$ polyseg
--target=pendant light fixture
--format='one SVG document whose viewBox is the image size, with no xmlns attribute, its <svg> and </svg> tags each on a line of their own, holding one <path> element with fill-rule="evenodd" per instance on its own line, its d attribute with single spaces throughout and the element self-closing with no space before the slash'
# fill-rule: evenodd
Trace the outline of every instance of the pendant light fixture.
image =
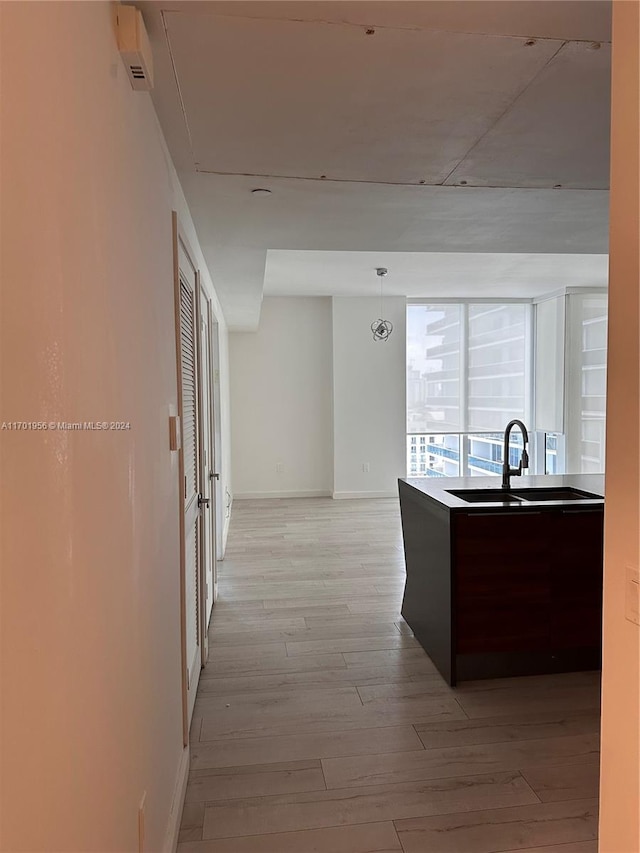
<svg viewBox="0 0 640 853">
<path fill-rule="evenodd" d="M 393 329 L 393 324 L 388 320 L 382 319 L 383 309 L 383 279 L 388 273 L 388 269 L 383 267 L 376 268 L 376 273 L 380 280 L 380 317 L 371 324 L 371 329 L 374 341 L 387 341 Z"/>
</svg>

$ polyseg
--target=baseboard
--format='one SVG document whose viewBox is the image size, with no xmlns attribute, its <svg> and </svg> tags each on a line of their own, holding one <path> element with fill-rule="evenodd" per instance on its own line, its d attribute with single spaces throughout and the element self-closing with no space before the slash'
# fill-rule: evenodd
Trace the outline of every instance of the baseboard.
<svg viewBox="0 0 640 853">
<path fill-rule="evenodd" d="M 308 491 L 284 491 L 235 493 L 234 500 L 262 499 L 312 498 L 315 497 L 332 497 L 332 492 L 324 490 L 310 490 Z"/>
<path fill-rule="evenodd" d="M 381 491 L 377 492 L 373 491 L 349 492 L 343 491 L 337 492 L 333 492 L 332 496 L 334 500 L 347 499 L 360 499 L 383 498 L 397 498 L 398 494 L 396 490 L 390 491 Z"/>
<path fill-rule="evenodd" d="M 310 490 L 306 491 L 287 491 L 257 492 L 235 493 L 234 500 L 276 499 L 330 497 L 334 499 L 351 499 L 390 498 L 397 498 L 398 494 L 396 490 L 387 491 L 335 492 L 320 490 Z"/>
<path fill-rule="evenodd" d="M 163 853 L 175 853 L 177 847 L 181 820 L 185 797 L 189 772 L 190 754 L 189 746 L 183 749 L 181 755 L 167 827 L 163 849 Z"/>
</svg>

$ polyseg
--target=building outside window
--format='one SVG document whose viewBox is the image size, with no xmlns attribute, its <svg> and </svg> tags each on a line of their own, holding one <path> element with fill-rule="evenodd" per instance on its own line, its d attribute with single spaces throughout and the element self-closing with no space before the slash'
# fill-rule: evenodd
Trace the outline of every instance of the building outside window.
<svg viewBox="0 0 640 853">
<path fill-rule="evenodd" d="M 602 472 L 604 467 L 607 301 L 606 294 L 567 294 L 567 337 L 564 343 L 568 367 L 565 385 L 565 433 L 537 432 L 532 422 L 534 386 L 533 349 L 533 305 L 527 302 L 475 302 L 409 304 L 407 312 L 407 421 L 408 475 L 437 477 L 500 475 L 503 462 L 503 434 L 506 424 L 516 417 L 531 427 L 529 451 L 531 462 L 529 473 Z M 511 432 L 510 463 L 517 467 L 522 448 L 522 438 L 518 429 Z"/>
<path fill-rule="evenodd" d="M 502 431 L 509 420 L 516 417 L 526 421 L 530 403 L 530 366 L 531 306 L 526 303 L 498 303 L 484 302 L 476 304 L 412 304 L 408 306 L 407 329 L 407 425 L 411 448 L 415 443 L 426 449 L 425 470 L 411 468 L 414 460 L 409 460 L 408 474 L 422 473 L 427 476 L 483 476 L 500 473 L 502 462 Z M 514 432 L 511 451 L 513 463 L 517 465 L 519 438 Z"/>
</svg>

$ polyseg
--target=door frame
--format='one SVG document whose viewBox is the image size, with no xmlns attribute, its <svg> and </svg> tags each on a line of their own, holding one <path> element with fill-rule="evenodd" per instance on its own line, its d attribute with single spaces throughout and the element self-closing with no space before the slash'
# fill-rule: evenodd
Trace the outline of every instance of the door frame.
<svg viewBox="0 0 640 853">
<path fill-rule="evenodd" d="M 181 327 L 180 314 L 180 248 L 184 252 L 192 268 L 195 284 L 194 303 L 196 348 L 195 357 L 197 424 L 197 492 L 201 495 L 201 468 L 200 411 L 201 407 L 198 297 L 200 275 L 194 260 L 195 255 L 181 226 L 176 211 L 172 211 L 172 230 L 176 367 L 178 415 L 181 423 L 180 434 L 182 430 L 183 407 Z M 188 747 L 191 705 L 189 693 L 189 670 L 187 632 L 186 536 L 184 490 L 185 471 L 182 436 L 179 443 L 178 474 L 178 501 L 180 557 L 180 623 L 181 645 L 181 690 L 183 726 L 183 745 Z M 198 562 L 198 582 L 199 586 L 198 603 L 198 641 L 200 649 L 199 659 L 202 667 L 202 646 L 203 642 L 201 621 L 202 603 L 202 567 L 204 562 L 202 551 L 202 512 L 200 509 L 196 540 L 199 553 Z M 199 682 L 200 669 L 196 675 Z"/>
<path fill-rule="evenodd" d="M 202 494 L 209 499 L 209 505 L 205 507 L 201 517 L 200 535 L 202 559 L 200 563 L 201 590 L 208 592 L 201 597 L 200 608 L 201 654 L 202 666 L 206 664 L 208 657 L 209 600 L 215 603 L 216 565 L 216 472 L 219 480 L 219 472 L 215 470 L 216 462 L 214 424 L 215 401 L 214 396 L 214 378 L 212 372 L 212 358 L 211 299 L 204 289 L 199 271 L 196 278 L 197 286 L 197 305 L 199 380 L 199 426 L 201 439 L 199 449 L 200 489 Z M 204 405 L 205 364 L 206 364 L 207 392 L 208 407 Z M 203 339 L 204 323 L 207 329 L 206 342 L 207 351 L 203 351 Z M 208 562 L 212 564 L 211 590 L 208 581 Z M 207 524 L 210 529 L 210 548 L 206 548 L 207 538 Z M 208 435 L 208 449 L 205 445 L 205 435 Z"/>
<path fill-rule="evenodd" d="M 223 472 L 222 437 L 222 410 L 220 376 L 220 345 L 219 324 L 212 301 L 209 305 L 210 314 L 209 321 L 212 351 L 211 375 L 213 384 L 213 394 L 212 398 L 213 408 L 213 435 L 214 463 L 216 471 L 219 475 L 215 483 L 215 494 L 216 498 L 215 509 L 216 513 L 215 524 L 215 546 L 216 554 L 213 601 L 217 601 L 218 593 L 217 563 L 224 559 L 223 539 L 224 535 L 225 518 L 223 512 L 224 504 L 222 490 Z"/>
</svg>

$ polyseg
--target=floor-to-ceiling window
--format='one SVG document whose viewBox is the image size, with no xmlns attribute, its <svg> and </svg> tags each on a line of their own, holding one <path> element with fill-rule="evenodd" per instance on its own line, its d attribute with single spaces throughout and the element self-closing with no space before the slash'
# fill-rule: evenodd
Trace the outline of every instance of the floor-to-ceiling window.
<svg viewBox="0 0 640 853">
<path fill-rule="evenodd" d="M 554 298 L 553 324 L 546 315 L 537 335 L 537 347 L 552 353 L 552 358 L 534 358 L 533 325 L 536 306 L 525 301 L 498 302 L 488 301 L 409 303 L 407 311 L 407 474 L 411 477 L 474 476 L 500 474 L 503 461 L 503 430 L 510 419 L 519 418 L 530 428 L 530 473 L 594 473 L 604 471 L 606 368 L 607 294 L 594 292 L 570 293 Z M 551 398 L 558 401 L 551 416 L 552 428 L 535 425 L 533 400 L 538 393 L 538 410 L 548 412 Z M 517 466 L 522 448 L 521 433 L 512 431 L 509 461 Z M 537 360 L 543 368 L 537 377 L 533 374 Z"/>
<path fill-rule="evenodd" d="M 502 434 L 506 423 L 514 417 L 527 421 L 531 406 L 531 356 L 532 306 L 524 302 L 479 302 L 412 304 L 408 306 L 407 329 L 407 468 L 409 476 L 461 476 L 495 474 L 500 472 L 503 459 Z M 520 436 L 514 432 L 511 451 L 513 465 L 519 458 Z"/>
</svg>

